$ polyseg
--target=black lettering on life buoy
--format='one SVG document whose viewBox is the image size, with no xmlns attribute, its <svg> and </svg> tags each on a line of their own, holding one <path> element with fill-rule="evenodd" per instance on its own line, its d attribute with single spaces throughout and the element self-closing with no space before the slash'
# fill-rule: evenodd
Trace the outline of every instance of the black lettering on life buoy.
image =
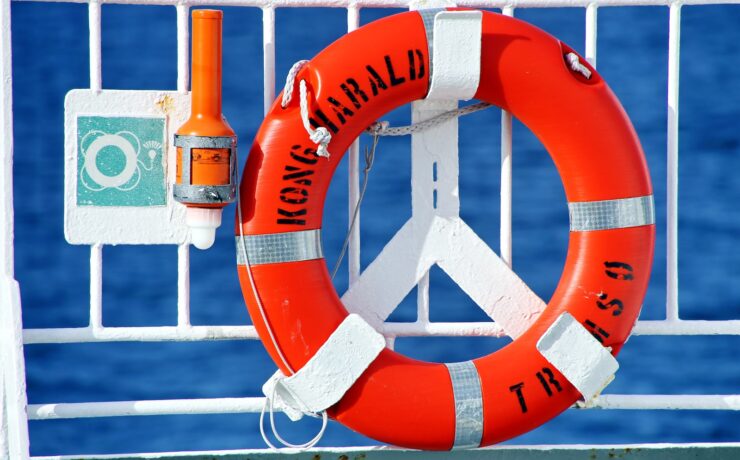
<svg viewBox="0 0 740 460">
<path fill-rule="evenodd" d="M 623 262 L 613 261 L 605 261 L 604 266 L 606 267 L 605 274 L 609 277 L 614 279 L 621 280 L 629 281 L 634 279 L 633 270 L 632 266 L 628 264 Z"/>
<path fill-rule="evenodd" d="M 356 109 L 360 109 L 362 105 L 358 99 L 358 96 L 364 102 L 368 102 L 368 97 L 366 93 L 361 89 L 359 85 L 354 78 L 347 78 L 345 82 L 339 86 L 352 103 Z"/>
<path fill-rule="evenodd" d="M 387 85 L 385 82 L 375 69 L 370 65 L 366 65 L 366 69 L 370 75 L 368 78 L 370 83 L 373 96 L 377 96 L 379 93 L 379 88 L 385 90 L 389 87 Z"/>
<path fill-rule="evenodd" d="M 547 367 L 543 367 L 541 372 L 537 372 L 536 375 L 541 384 L 549 397 L 553 396 L 553 392 L 551 387 L 554 387 L 557 392 L 561 392 L 562 388 L 560 384 L 554 375 L 553 371 Z M 547 378 L 544 377 L 547 376 Z"/>
<path fill-rule="evenodd" d="M 597 307 L 603 310 L 608 310 L 613 308 L 612 313 L 613 316 L 618 316 L 622 313 L 624 306 L 622 301 L 618 299 L 613 299 L 606 303 L 602 301 L 606 301 L 608 299 L 608 295 L 602 292 L 598 294 L 599 299 L 596 303 Z"/>
<path fill-rule="evenodd" d="M 304 205 L 309 199 L 312 182 L 310 177 L 314 175 L 314 169 L 309 168 L 319 161 L 315 150 L 311 148 L 303 148 L 300 144 L 295 144 L 290 148 L 289 157 L 297 163 L 293 164 L 285 164 L 284 169 L 285 174 L 282 175 L 282 180 L 285 184 L 279 191 L 279 200 L 287 206 L 277 208 L 277 224 L 288 225 L 306 225 L 306 220 L 300 217 L 307 215 L 307 209 Z M 301 206 L 291 210 L 289 206 Z"/>
<path fill-rule="evenodd" d="M 322 110 L 318 109 L 314 111 L 314 115 L 320 119 L 324 124 L 324 126 L 330 130 L 334 133 L 338 133 L 338 127 L 324 114 Z M 315 129 L 321 126 L 313 117 L 309 117 L 309 122 L 312 126 Z"/>
<path fill-rule="evenodd" d="M 425 74 L 425 68 L 424 64 L 423 55 L 420 50 L 416 49 L 417 50 L 408 50 L 407 54 L 409 65 L 409 77 L 411 81 L 418 79 L 423 78 Z M 415 56 L 418 57 L 418 71 L 416 61 Z"/>
<path fill-rule="evenodd" d="M 509 387 L 510 392 L 515 392 L 521 409 L 522 413 L 527 413 L 527 407 L 522 388 L 523 388 L 524 384 L 522 381 Z"/>
<path fill-rule="evenodd" d="M 346 124 L 346 117 L 351 117 L 355 114 L 350 109 L 345 106 L 334 97 L 328 97 L 327 99 L 329 103 L 333 106 L 332 109 L 336 117 L 340 122 L 342 124 Z"/>
<path fill-rule="evenodd" d="M 284 169 L 289 174 L 284 174 L 282 178 L 285 181 L 290 181 L 297 184 L 311 186 L 313 180 L 305 178 L 314 174 L 314 170 L 303 170 L 298 167 L 290 165 L 286 165 Z"/>
<path fill-rule="evenodd" d="M 285 203 L 292 204 L 305 204 L 308 200 L 308 192 L 305 188 L 293 187 L 286 187 L 280 190 L 280 200 Z"/>
<path fill-rule="evenodd" d="M 300 145 L 295 145 L 291 147 L 290 157 L 301 163 L 311 165 L 315 165 L 318 160 L 315 150 L 311 149 L 304 149 L 302 154 L 295 151 L 300 151 L 301 147 Z"/>
<path fill-rule="evenodd" d="M 397 86 L 405 82 L 407 80 L 403 77 L 396 77 L 392 61 L 389 55 L 385 55 L 384 58 L 389 77 L 389 79 L 391 86 Z"/>
<path fill-rule="evenodd" d="M 301 216 L 305 216 L 307 213 L 307 209 L 304 208 L 296 211 L 288 211 L 280 208 L 279 207 L 277 211 L 279 215 L 287 217 L 288 218 L 278 218 L 276 223 L 280 224 L 306 225 L 306 219 L 296 219 L 295 217 Z"/>
<path fill-rule="evenodd" d="M 603 344 L 605 340 L 609 337 L 610 334 L 590 320 L 585 320 L 584 324 L 591 333 L 599 342 Z"/>
</svg>

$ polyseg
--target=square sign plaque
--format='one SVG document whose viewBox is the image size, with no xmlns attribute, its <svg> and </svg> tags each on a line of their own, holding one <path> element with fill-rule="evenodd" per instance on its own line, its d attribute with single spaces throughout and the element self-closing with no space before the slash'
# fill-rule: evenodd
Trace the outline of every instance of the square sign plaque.
<svg viewBox="0 0 740 460">
<path fill-rule="evenodd" d="M 74 90 L 68 93 L 65 102 L 65 236 L 71 244 L 179 244 L 187 241 L 188 233 L 184 221 L 184 207 L 171 198 L 171 185 L 174 181 L 176 150 L 172 144 L 172 135 L 189 115 L 189 99 L 187 95 L 174 92 L 152 91 L 108 91 Z"/>
</svg>

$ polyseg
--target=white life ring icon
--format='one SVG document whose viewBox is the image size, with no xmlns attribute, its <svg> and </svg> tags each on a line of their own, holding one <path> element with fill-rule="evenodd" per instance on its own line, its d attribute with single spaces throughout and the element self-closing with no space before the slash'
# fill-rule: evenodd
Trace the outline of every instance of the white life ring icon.
<svg viewBox="0 0 740 460">
<path fill-rule="evenodd" d="M 148 167 L 138 158 L 141 150 L 141 143 L 136 135 L 129 131 L 121 131 L 114 134 L 110 134 L 97 130 L 92 130 L 85 135 L 80 142 L 81 150 L 84 159 L 79 178 L 82 185 L 89 190 L 97 192 L 109 188 L 115 188 L 122 191 L 130 191 L 139 184 L 141 177 L 141 167 L 150 172 L 153 168 L 155 159 L 162 144 L 155 141 L 149 141 L 144 144 L 149 149 L 148 154 L 150 162 Z M 107 147 L 112 147 L 123 153 L 125 162 L 123 168 L 117 173 L 110 175 L 100 170 L 98 163 L 99 154 Z M 94 138 L 89 145 L 85 145 L 88 138 Z"/>
<path fill-rule="evenodd" d="M 129 182 L 138 169 L 137 161 L 137 153 L 133 145 L 126 139 L 118 134 L 104 134 L 93 141 L 85 151 L 84 168 L 92 180 L 101 186 L 106 187 L 119 187 Z M 100 171 L 97 165 L 97 158 L 100 151 L 104 148 L 109 146 L 116 147 L 125 155 L 125 166 L 118 174 L 112 175 L 107 175 Z"/>
</svg>

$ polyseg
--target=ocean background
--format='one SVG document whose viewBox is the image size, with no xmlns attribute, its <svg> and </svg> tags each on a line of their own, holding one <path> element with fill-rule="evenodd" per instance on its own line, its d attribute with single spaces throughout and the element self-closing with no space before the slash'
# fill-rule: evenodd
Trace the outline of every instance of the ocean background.
<svg viewBox="0 0 740 460">
<path fill-rule="evenodd" d="M 89 87 L 87 5 L 16 2 L 12 3 L 15 162 L 14 167 L 16 275 L 22 290 L 24 328 L 79 327 L 88 324 L 89 247 L 67 245 L 63 235 L 63 99 L 68 90 Z M 740 6 L 688 6 L 683 8 L 681 47 L 679 240 L 680 314 L 683 319 L 727 320 L 740 318 L 740 207 Z M 255 396 L 275 367 L 257 340 L 198 343 L 131 343 L 31 345 L 25 347 L 29 403 Z M 666 7 L 600 8 L 599 13 L 598 68 L 629 113 L 643 144 L 654 185 L 658 233 L 653 275 L 641 318 L 655 321 L 665 317 L 666 122 L 668 11 Z M 127 417 L 29 422 L 32 455 L 252 448 L 263 447 L 256 414 L 233 415 Z M 514 269 L 544 300 L 550 297 L 562 271 L 568 236 L 567 209 L 562 187 L 551 160 L 534 136 L 518 122 L 514 127 Z M 740 386 L 739 337 L 637 337 L 631 339 L 620 355 L 620 370 L 608 394 L 737 394 Z M 725 411 L 643 411 L 571 410 L 510 444 L 581 443 L 705 442 L 740 440 L 740 413 Z M 108 89 L 176 89 L 176 22 L 174 7 L 103 5 L 103 88 Z M 104 248 L 104 325 L 109 326 L 176 325 L 176 248 L 172 246 L 109 246 Z M 262 22 L 259 8 L 224 8 L 224 112 L 240 137 L 242 163 L 262 117 Z M 492 248 L 498 248 L 500 110 L 490 109 L 460 120 L 460 179 L 461 215 Z M 410 215 L 410 139 L 381 139 L 362 213 L 362 264 L 366 267 Z M 233 258 L 233 206 L 227 208 L 214 248 L 206 251 L 191 250 L 191 310 L 193 325 L 250 324 L 237 281 Z M 312 57 L 347 30 L 344 9 L 284 9 L 277 9 L 277 86 L 295 61 Z M 503 340 L 484 338 L 398 339 L 396 350 L 424 360 L 460 361 L 488 353 L 504 344 Z M 487 319 L 439 268 L 431 274 L 431 318 L 436 321 L 470 321 Z M 544 29 L 584 53 L 584 9 L 517 9 L 516 15 Z M 323 240 L 328 263 L 333 267 L 344 237 L 347 219 L 346 164 L 340 166 L 327 199 Z M 332 422 L 319 446 L 370 444 L 375 442 Z M 308 440 L 319 427 L 313 419 L 293 425 L 280 416 L 279 429 L 294 442 Z M 416 317 L 414 290 L 390 319 L 410 322 Z M 362 24 L 400 10 L 363 9 Z M 393 124 L 406 124 L 410 113 L 407 107 L 388 115 Z M 340 293 L 347 284 L 345 268 L 336 279 Z"/>
</svg>

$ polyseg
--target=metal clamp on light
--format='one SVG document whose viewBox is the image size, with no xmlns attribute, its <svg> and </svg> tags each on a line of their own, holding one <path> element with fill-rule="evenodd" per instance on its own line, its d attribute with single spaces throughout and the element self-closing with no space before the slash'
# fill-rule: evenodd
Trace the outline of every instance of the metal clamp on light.
<svg viewBox="0 0 740 460">
<path fill-rule="evenodd" d="M 236 175 L 237 171 L 236 158 L 236 136 L 192 136 L 175 134 L 174 145 L 179 148 L 179 160 L 182 165 L 181 176 L 181 182 L 173 185 L 173 197 L 179 202 L 189 204 L 210 204 L 231 203 L 235 201 L 236 193 Z M 193 151 L 198 149 L 217 150 L 228 150 L 229 164 L 229 183 L 222 185 L 213 185 L 193 183 L 191 171 L 191 163 L 200 159 L 193 157 Z"/>
</svg>

